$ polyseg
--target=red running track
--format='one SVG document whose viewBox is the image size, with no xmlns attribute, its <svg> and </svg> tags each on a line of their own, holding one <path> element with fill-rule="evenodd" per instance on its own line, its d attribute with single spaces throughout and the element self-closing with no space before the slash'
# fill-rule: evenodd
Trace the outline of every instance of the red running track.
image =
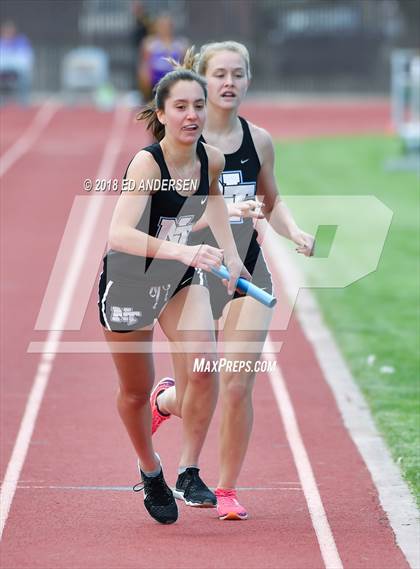
<svg viewBox="0 0 420 569">
<path fill-rule="evenodd" d="M 239 483 L 241 498 L 252 514 L 248 522 L 220 523 L 213 510 L 196 510 L 180 505 L 180 521 L 172 526 L 160 526 L 148 517 L 142 504 L 142 495 L 131 492 L 129 487 L 138 480 L 133 452 L 115 409 L 114 400 L 116 379 L 110 356 L 99 354 L 59 354 L 56 358 L 3 535 L 2 567 L 6 569 L 130 568 L 213 568 L 316 569 L 325 567 L 270 383 L 265 373 L 258 376 L 255 393 L 255 424 L 250 447 Z M 74 196 L 82 194 L 82 179 L 95 176 L 114 117 L 89 110 L 62 109 L 54 116 L 34 147 L 7 172 L 2 181 L 2 275 L 2 323 L 3 329 L 2 368 L 2 472 L 4 476 L 40 356 L 26 353 L 29 342 L 46 339 L 47 333 L 33 329 Z M 408 566 L 396 543 L 366 467 L 345 429 L 333 397 L 323 377 L 313 351 L 295 317 L 285 332 L 272 332 L 272 340 L 285 342 L 278 358 L 343 566 L 350 569 L 401 569 Z M 156 435 L 156 446 L 162 457 L 169 482 L 175 483 L 180 434 L 180 421 L 172 418 Z M 81 331 L 64 333 L 63 341 L 103 340 L 96 315 L 96 293 L 94 289 Z M 213 487 L 217 480 L 217 414 L 215 415 L 200 465 L 206 481 Z M 120 176 L 131 155 L 146 142 L 140 126 L 129 123 L 113 176 Z M 171 371 L 167 354 L 157 354 L 157 377 Z"/>
<path fill-rule="evenodd" d="M 3 107 L 0 111 L 1 128 L 0 129 L 0 156 L 3 156 L 4 152 L 16 141 L 31 124 L 39 109 L 38 107 L 22 107 L 15 105 L 11 105 L 6 108 Z"/>
<path fill-rule="evenodd" d="M 249 102 L 243 105 L 243 115 L 260 126 L 266 128 L 274 138 L 301 139 L 311 137 L 388 133 L 392 132 L 390 106 L 386 100 L 378 100 L 354 102 L 344 100 L 339 102 L 309 102 L 276 104 L 268 101 L 263 104 Z"/>
</svg>

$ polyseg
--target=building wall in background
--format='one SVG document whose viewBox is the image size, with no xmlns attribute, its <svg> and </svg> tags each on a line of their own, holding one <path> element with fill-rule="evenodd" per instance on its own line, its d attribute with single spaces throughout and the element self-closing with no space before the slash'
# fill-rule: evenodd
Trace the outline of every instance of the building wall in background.
<svg viewBox="0 0 420 569">
<path fill-rule="evenodd" d="M 389 62 L 392 49 L 403 46 L 420 47 L 419 33 L 420 5 L 416 0 L 297 0 L 237 0 L 230 2 L 222 0 L 147 0 L 143 2 L 152 17 L 162 10 L 168 10 L 173 15 L 177 31 L 198 46 L 207 41 L 227 39 L 235 39 L 246 44 L 251 53 L 254 74 L 253 89 L 258 91 L 305 92 L 357 92 L 366 93 L 389 92 Z M 110 56 L 112 82 L 119 90 L 134 89 L 137 54 L 132 38 L 133 20 L 130 0 L 1 0 L 1 20 L 12 18 L 33 43 L 36 54 L 35 90 L 57 91 L 60 87 L 60 64 L 65 53 L 72 48 L 84 45 L 92 45 L 104 48 Z"/>
</svg>

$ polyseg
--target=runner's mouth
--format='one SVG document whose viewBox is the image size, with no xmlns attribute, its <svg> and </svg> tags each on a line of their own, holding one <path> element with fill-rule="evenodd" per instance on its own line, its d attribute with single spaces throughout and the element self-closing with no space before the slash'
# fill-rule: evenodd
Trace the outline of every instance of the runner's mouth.
<svg viewBox="0 0 420 569">
<path fill-rule="evenodd" d="M 192 125 L 186 125 L 182 127 L 182 130 L 191 131 L 193 132 L 194 131 L 198 130 L 198 125 L 194 124 L 190 124 Z"/>
</svg>

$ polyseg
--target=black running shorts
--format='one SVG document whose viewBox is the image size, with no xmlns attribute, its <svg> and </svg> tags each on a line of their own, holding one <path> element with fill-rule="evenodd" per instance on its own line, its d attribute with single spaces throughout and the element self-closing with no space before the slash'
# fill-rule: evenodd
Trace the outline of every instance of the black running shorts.
<svg viewBox="0 0 420 569">
<path fill-rule="evenodd" d="M 253 251 L 245 257 L 244 265 L 252 276 L 252 283 L 268 293 L 273 294 L 273 288 L 271 275 L 267 267 L 265 260 L 261 251 L 257 254 Z M 233 295 L 228 295 L 226 286 L 222 283 L 221 279 L 210 273 L 207 273 L 208 285 L 210 296 L 210 301 L 214 320 L 221 318 L 224 308 L 228 302 L 234 299 L 246 296 L 236 291 Z"/>
<path fill-rule="evenodd" d="M 142 279 L 136 280 L 119 279 L 117 275 L 113 275 L 113 280 L 106 276 L 106 270 L 101 273 L 99 284 L 99 293 L 98 304 L 100 321 L 103 327 L 113 332 L 128 332 L 141 329 L 154 323 L 163 309 L 171 298 L 179 291 L 188 286 L 195 284 L 207 286 L 206 274 L 200 269 L 188 267 L 181 280 L 171 281 L 169 274 L 165 279 L 161 278 Z"/>
</svg>

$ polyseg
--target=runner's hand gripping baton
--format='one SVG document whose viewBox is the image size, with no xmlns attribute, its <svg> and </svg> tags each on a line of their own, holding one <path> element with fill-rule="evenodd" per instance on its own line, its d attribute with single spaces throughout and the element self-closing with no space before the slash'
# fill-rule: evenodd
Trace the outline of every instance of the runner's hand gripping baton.
<svg viewBox="0 0 420 569">
<path fill-rule="evenodd" d="M 277 299 L 273 296 L 269 294 L 265 291 L 256 286 L 249 281 L 242 277 L 240 277 L 236 284 L 236 288 L 241 292 L 246 294 L 250 296 L 260 302 L 264 305 L 270 307 L 270 308 L 276 305 Z M 222 279 L 230 280 L 230 275 L 228 269 L 222 264 L 219 269 L 212 268 L 212 273 Z"/>
</svg>

